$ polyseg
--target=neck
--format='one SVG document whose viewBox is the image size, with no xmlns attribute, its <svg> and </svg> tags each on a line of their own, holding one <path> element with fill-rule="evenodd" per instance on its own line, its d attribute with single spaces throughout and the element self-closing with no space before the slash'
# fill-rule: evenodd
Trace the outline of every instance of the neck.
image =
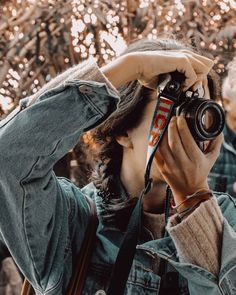
<svg viewBox="0 0 236 295">
<path fill-rule="evenodd" d="M 144 199 L 143 206 L 144 211 L 157 214 L 163 213 L 165 208 L 166 188 L 166 183 L 162 181 L 155 181 L 153 184 L 152 190 L 146 195 Z"/>
<path fill-rule="evenodd" d="M 144 188 L 144 176 L 143 171 L 137 171 L 135 166 L 131 163 L 123 159 L 121 167 L 120 178 L 130 198 L 135 197 L 139 197 L 141 192 Z M 148 212 L 153 213 L 159 214 L 164 212 L 165 199 L 166 195 L 166 183 L 162 180 L 158 180 L 153 182 L 152 190 L 144 197 L 143 206 L 144 211 Z"/>
</svg>

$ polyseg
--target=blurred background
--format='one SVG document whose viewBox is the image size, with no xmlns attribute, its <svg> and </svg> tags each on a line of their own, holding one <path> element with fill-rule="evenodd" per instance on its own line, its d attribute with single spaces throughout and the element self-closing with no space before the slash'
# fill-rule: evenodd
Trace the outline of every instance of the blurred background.
<svg viewBox="0 0 236 295">
<path fill-rule="evenodd" d="M 105 64 L 120 54 L 131 40 L 147 37 L 152 38 L 164 33 L 174 34 L 179 38 L 183 38 L 193 45 L 201 48 L 214 58 L 216 71 L 222 79 L 226 72 L 226 64 L 235 57 L 236 45 L 236 1 L 230 0 L 196 0 L 192 1 L 176 0 L 169 1 L 155 0 L 46 0 L 37 1 L 31 0 L 18 0 L 6 1 L 2 0 L 0 8 L 0 119 L 4 118 L 18 103 L 20 99 L 34 93 L 59 73 L 91 56 L 95 58 L 100 66 Z M 80 186 L 85 185 L 88 181 L 90 165 L 88 156 L 82 150 L 89 144 L 92 149 L 97 147 L 93 144 L 90 134 L 86 133 L 78 145 L 55 166 L 55 171 L 57 175 L 69 177 Z M 1 270 L 0 279 L 0 295 L 9 295 L 18 294 L 21 287 L 21 279 L 10 259 Z"/>
<path fill-rule="evenodd" d="M 34 93 L 57 74 L 74 65 L 92 56 L 97 60 L 98 64 L 102 65 L 113 59 L 125 49 L 127 43 L 132 40 L 145 37 L 154 38 L 161 33 L 173 33 L 179 38 L 184 37 L 190 44 L 199 46 L 214 57 L 215 63 L 215 69 L 222 78 L 225 71 L 225 65 L 233 58 L 236 48 L 236 1 L 230 0 L 196 0 L 192 1 L 176 0 L 169 1 L 155 0 L 57 0 L 43 0 L 39 1 L 29 0 L 18 0 L 6 1 L 2 0 L 0 10 L 0 117 L 4 118 L 18 103 L 19 99 Z M 90 141 L 89 134 L 85 134 L 76 149 L 60 161 L 55 168 L 57 174 L 73 178 L 79 186 L 83 186 L 87 181 L 87 170 L 89 166 L 80 166 L 83 171 L 76 169 L 80 160 L 84 161 L 85 156 L 82 152 L 81 147 Z"/>
</svg>

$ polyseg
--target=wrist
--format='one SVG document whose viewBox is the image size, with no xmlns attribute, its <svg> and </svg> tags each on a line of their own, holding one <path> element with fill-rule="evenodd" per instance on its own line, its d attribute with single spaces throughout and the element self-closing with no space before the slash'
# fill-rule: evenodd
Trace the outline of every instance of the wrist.
<svg viewBox="0 0 236 295">
<path fill-rule="evenodd" d="M 184 200 L 179 204 L 171 207 L 174 209 L 180 214 L 180 213 L 184 213 L 186 210 L 187 209 L 191 208 L 200 203 L 211 198 L 213 196 L 213 192 L 210 190 L 201 189 L 201 190 L 195 192 L 194 194 L 186 196 L 185 200 Z"/>
<path fill-rule="evenodd" d="M 174 200 L 176 206 L 177 206 L 184 201 L 187 197 L 188 196 L 192 195 L 199 191 L 208 191 L 210 190 L 208 185 L 207 183 L 197 187 L 196 188 L 192 188 L 188 190 L 182 191 L 181 192 L 174 189 L 172 189 L 172 193 Z"/>
<path fill-rule="evenodd" d="M 134 80 L 137 80 L 138 76 L 138 67 L 135 56 L 134 54 L 126 54 L 126 55 L 119 57 L 113 61 L 104 66 L 100 69 L 102 72 L 108 79 L 113 85 L 116 89 L 127 83 Z"/>
</svg>

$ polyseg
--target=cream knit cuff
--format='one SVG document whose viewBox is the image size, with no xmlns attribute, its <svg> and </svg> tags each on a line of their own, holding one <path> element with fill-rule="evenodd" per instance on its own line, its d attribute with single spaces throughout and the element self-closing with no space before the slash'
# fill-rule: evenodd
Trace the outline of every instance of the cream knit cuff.
<svg viewBox="0 0 236 295">
<path fill-rule="evenodd" d="M 71 78 L 76 79 L 88 81 L 94 81 L 104 83 L 111 89 L 117 93 L 119 96 L 119 92 L 118 91 L 107 78 L 101 71 L 98 66 L 94 58 L 91 58 L 79 65 L 79 69 L 74 72 L 73 77 L 71 77 L 67 80 L 71 80 Z"/>
<path fill-rule="evenodd" d="M 77 80 L 90 81 L 94 81 L 104 83 L 118 95 L 120 95 L 118 91 L 100 70 L 94 58 L 93 59 L 92 57 L 87 60 L 75 66 L 70 68 L 64 72 L 60 74 L 54 78 L 46 84 L 35 94 L 30 96 L 29 98 L 30 102 L 34 101 L 40 96 L 47 91 L 59 86 L 63 85 L 65 82 Z"/>
<path fill-rule="evenodd" d="M 174 242 L 181 262 L 185 262 L 197 265 L 216 275 L 218 275 L 220 264 L 221 242 L 223 227 L 223 216 L 216 199 L 216 197 L 204 202 L 192 213 L 185 219 L 181 223 L 177 224 L 176 219 L 176 215 L 173 216 L 168 223 L 167 229 Z"/>
</svg>

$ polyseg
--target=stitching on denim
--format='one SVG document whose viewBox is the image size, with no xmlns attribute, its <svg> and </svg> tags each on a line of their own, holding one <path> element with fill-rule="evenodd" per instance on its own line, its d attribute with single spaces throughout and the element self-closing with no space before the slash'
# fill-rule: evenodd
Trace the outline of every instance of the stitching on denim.
<svg viewBox="0 0 236 295">
<path fill-rule="evenodd" d="M 232 270 L 236 268 L 236 266 L 235 261 L 231 261 L 231 263 L 227 265 L 227 272 L 226 269 L 225 271 L 226 267 L 222 270 L 224 271 L 220 271 L 224 274 L 223 275 L 219 281 L 220 284 L 222 280 L 223 281 L 225 277 L 226 277 L 228 273 L 232 271 Z"/>
<path fill-rule="evenodd" d="M 25 215 L 26 196 L 26 192 L 24 184 L 24 179 L 26 179 L 28 175 L 32 172 L 33 168 L 36 166 L 40 159 L 40 157 L 38 157 L 27 176 L 23 179 L 20 182 L 20 186 L 21 186 L 24 193 L 23 196 L 22 216 L 22 220 L 23 224 L 24 232 L 26 243 L 32 263 L 34 267 L 35 272 L 37 276 L 37 281 L 41 281 L 39 279 L 40 277 L 37 268 L 35 264 L 35 259 L 34 261 L 33 256 L 29 242 L 29 241 L 26 228 Z M 42 289 L 41 283 L 40 286 Z"/>
<path fill-rule="evenodd" d="M 51 294 L 49 293 L 53 291 L 60 286 L 62 279 L 63 275 L 61 274 L 59 279 L 57 283 L 52 287 L 48 290 L 47 289 L 46 293 L 43 293 L 44 295 Z"/>
<path fill-rule="evenodd" d="M 145 288 L 145 290 L 159 291 L 157 290 L 159 290 L 159 286 L 158 282 L 156 287 L 152 287 L 141 283 L 133 282 L 128 280 L 127 283 L 128 284 L 135 286 L 139 286 L 140 287 Z"/>
<path fill-rule="evenodd" d="M 41 278 L 38 271 L 31 248 L 27 233 L 27 229 L 25 219 L 25 214 L 26 196 L 26 191 L 25 187 L 24 182 L 32 172 L 37 164 L 41 161 L 39 160 L 43 157 L 38 156 L 37 159 L 26 176 L 20 181 L 20 186 L 21 186 L 24 193 L 23 198 L 23 199 L 22 218 L 24 230 L 25 238 L 27 246 L 30 256 L 32 263 L 34 267 L 35 273 L 37 276 L 37 281 L 41 283 Z M 58 144 L 62 141 L 60 140 L 59 140 L 52 151 L 49 155 L 49 156 L 53 154 L 57 148 Z M 38 285 L 42 288 L 41 284 Z"/>
<path fill-rule="evenodd" d="M 28 237 L 26 229 L 25 216 L 25 209 L 26 191 L 23 182 L 32 171 L 39 161 L 41 157 L 38 157 L 27 176 L 20 182 L 20 184 L 22 188 L 24 193 L 23 200 L 23 206 L 22 210 L 23 210 L 22 214 L 23 220 L 24 229 L 25 239 L 27 243 L 28 249 L 31 259 L 32 263 L 34 266 L 35 272 L 38 278 L 37 277 L 38 284 L 43 291 L 43 288 L 41 284 L 39 284 L 39 282 L 41 283 L 41 278 L 37 269 L 35 261 L 32 253 L 31 248 Z M 47 293 L 42 292 L 37 288 L 34 289 L 41 294 L 45 294 L 45 295 L 49 292 L 55 289 L 59 284 L 62 278 L 62 272 L 58 281 L 52 288 L 50 288 L 47 292 Z M 60 186 L 59 187 L 60 189 Z"/>
<path fill-rule="evenodd" d="M 105 115 L 96 105 L 89 96 L 90 95 L 88 95 L 84 93 L 79 92 L 86 100 L 90 105 L 99 115 L 103 116 Z M 77 92 L 78 91 L 80 90 L 76 88 Z"/>
</svg>

